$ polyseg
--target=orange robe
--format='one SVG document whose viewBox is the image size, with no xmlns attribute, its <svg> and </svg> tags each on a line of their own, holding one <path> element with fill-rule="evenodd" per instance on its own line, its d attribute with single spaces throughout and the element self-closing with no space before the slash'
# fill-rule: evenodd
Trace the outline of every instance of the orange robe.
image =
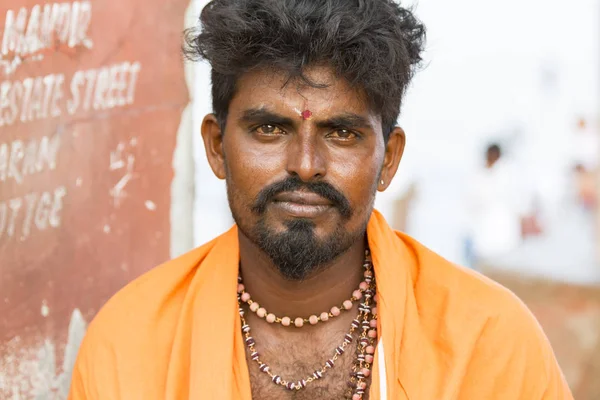
<svg viewBox="0 0 600 400">
<path fill-rule="evenodd" d="M 379 213 L 375 210 L 368 225 L 367 233 L 377 279 L 380 345 L 376 354 L 370 395 L 372 400 L 518 400 L 559 400 L 572 398 L 548 341 L 535 319 L 524 305 L 508 290 L 476 273 L 451 264 L 406 235 L 391 230 Z M 205 245 L 152 270 L 125 287 L 106 304 L 91 324 L 81 347 L 72 380 L 69 400 L 251 400 L 251 390 L 236 297 L 239 251 L 236 227 Z"/>
</svg>

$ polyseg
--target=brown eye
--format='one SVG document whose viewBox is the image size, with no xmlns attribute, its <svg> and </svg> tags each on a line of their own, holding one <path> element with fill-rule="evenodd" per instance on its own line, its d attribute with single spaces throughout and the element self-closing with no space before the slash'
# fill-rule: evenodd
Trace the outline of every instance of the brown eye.
<svg viewBox="0 0 600 400">
<path fill-rule="evenodd" d="M 265 124 L 258 127 L 254 130 L 259 134 L 264 135 L 275 135 L 282 134 L 285 132 L 278 127 L 274 125 Z"/>
<path fill-rule="evenodd" d="M 346 129 L 339 129 L 329 134 L 329 138 L 330 137 L 338 139 L 349 140 L 357 138 L 358 136 L 356 133 Z"/>
</svg>

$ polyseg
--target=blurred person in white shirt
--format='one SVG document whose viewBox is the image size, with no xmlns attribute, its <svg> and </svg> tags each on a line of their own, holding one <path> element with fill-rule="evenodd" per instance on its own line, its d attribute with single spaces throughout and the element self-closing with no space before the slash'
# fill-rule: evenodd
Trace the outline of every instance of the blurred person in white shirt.
<svg viewBox="0 0 600 400">
<path fill-rule="evenodd" d="M 501 256 L 518 247 L 523 236 L 523 222 L 528 218 L 532 202 L 530 192 L 526 187 L 522 176 L 514 164 L 502 156 L 501 146 L 497 144 L 492 144 L 487 147 L 484 166 L 476 170 L 468 183 L 466 204 L 468 219 L 467 259 L 467 263 L 471 268 L 481 261 Z"/>
</svg>

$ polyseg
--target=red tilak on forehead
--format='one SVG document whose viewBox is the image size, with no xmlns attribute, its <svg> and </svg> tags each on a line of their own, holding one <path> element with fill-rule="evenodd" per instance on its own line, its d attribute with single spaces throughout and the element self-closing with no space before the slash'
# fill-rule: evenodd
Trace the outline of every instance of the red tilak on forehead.
<svg viewBox="0 0 600 400">
<path fill-rule="evenodd" d="M 311 119 L 312 115 L 312 112 L 310 110 L 306 109 L 307 110 L 302 111 L 301 115 L 304 120 L 308 120 Z"/>
<path fill-rule="evenodd" d="M 310 120 L 313 115 L 312 111 L 309 110 L 308 105 L 308 101 L 305 101 L 303 107 L 303 111 L 296 109 L 296 110 L 300 115 L 300 117 L 304 120 Z"/>
</svg>

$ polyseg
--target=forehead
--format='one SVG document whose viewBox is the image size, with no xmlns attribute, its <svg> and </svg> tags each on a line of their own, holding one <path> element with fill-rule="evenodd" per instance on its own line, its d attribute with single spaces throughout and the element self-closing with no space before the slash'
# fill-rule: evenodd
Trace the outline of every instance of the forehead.
<svg viewBox="0 0 600 400">
<path fill-rule="evenodd" d="M 381 131 L 381 117 L 369 107 L 366 96 L 362 90 L 351 86 L 347 80 L 337 77 L 329 67 L 314 67 L 306 70 L 304 74 L 314 85 L 309 84 L 300 78 L 289 79 L 287 73 L 268 70 L 258 70 L 247 73 L 240 78 L 236 85 L 236 92 L 229 106 L 230 115 L 240 114 L 251 108 L 267 108 L 286 115 L 295 115 L 300 110 L 309 109 L 316 116 L 320 118 L 326 118 L 345 113 L 351 113 L 360 115 L 370 120 L 371 125 Z"/>
</svg>

